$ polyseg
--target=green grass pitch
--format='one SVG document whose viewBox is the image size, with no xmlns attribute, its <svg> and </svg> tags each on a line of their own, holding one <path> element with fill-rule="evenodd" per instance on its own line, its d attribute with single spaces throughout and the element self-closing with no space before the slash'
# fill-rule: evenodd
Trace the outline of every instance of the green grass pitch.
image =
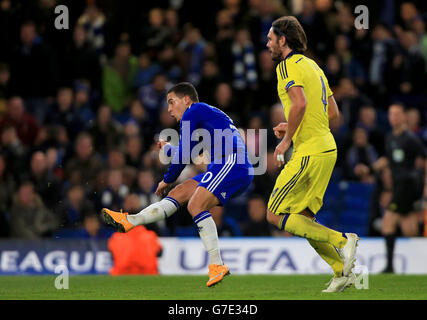
<svg viewBox="0 0 427 320">
<path fill-rule="evenodd" d="M 75 276 L 70 276 L 68 289 L 59 290 L 55 288 L 55 281 L 56 275 L 48 276 L 0 276 L 0 300 L 10 299 L 19 300 L 29 299 L 34 300 L 122 300 L 227 300 L 321 300 L 325 299 L 342 300 L 391 300 L 395 299 L 404 300 L 427 300 L 427 275 L 380 275 L 369 275 L 369 289 L 362 290 L 352 287 L 341 293 L 321 293 L 330 277 L 326 275 L 232 275 L 225 278 L 223 282 L 212 288 L 205 287 L 207 276 L 114 276 L 103 275 L 91 276 L 87 275 Z"/>
</svg>

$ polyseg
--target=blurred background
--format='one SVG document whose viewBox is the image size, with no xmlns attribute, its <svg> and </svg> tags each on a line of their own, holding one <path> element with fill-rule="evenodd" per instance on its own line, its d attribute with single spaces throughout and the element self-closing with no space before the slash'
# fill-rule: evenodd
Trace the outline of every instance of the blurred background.
<svg viewBox="0 0 427 320">
<path fill-rule="evenodd" d="M 167 89 L 179 81 L 190 81 L 196 86 L 201 101 L 217 106 L 227 113 L 241 130 L 268 128 L 267 140 L 248 144 L 249 151 L 257 156 L 260 143 L 267 143 L 267 173 L 255 178 L 251 189 L 222 208 L 216 208 L 213 213 L 220 237 L 262 236 L 285 237 L 290 235 L 275 230 L 265 222 L 266 203 L 280 169 L 275 167 L 272 157 L 277 142 L 271 128 L 284 120 L 283 110 L 278 99 L 275 66 L 266 47 L 266 36 L 273 20 L 284 15 L 295 15 L 304 27 L 308 40 L 307 56 L 313 58 L 324 70 L 341 112 L 341 119 L 331 122 L 331 130 L 337 142 L 339 157 L 318 218 L 320 222 L 333 228 L 367 237 L 381 236 L 381 218 L 390 201 L 390 191 L 384 186 L 382 173 L 374 170 L 372 165 L 385 153 L 385 139 L 391 130 L 387 115 L 388 107 L 397 101 L 405 106 L 407 126 L 426 146 L 427 140 L 427 14 L 425 1 L 382 0 L 365 3 L 369 10 L 369 29 L 356 30 L 354 8 L 364 1 L 300 0 L 233 0 L 211 1 L 172 0 L 140 1 L 48 0 L 26 1 L 0 0 L 0 237 L 7 239 L 109 239 L 113 230 L 105 226 L 100 217 L 101 207 L 136 212 L 160 199 L 153 193 L 167 168 L 160 163 L 155 141 L 162 128 L 179 128 L 167 111 L 165 98 Z M 197 231 L 184 207 L 165 222 L 146 226 L 160 237 L 198 237 Z M 56 5 L 66 5 L 69 11 L 69 29 L 58 30 L 54 26 Z M 419 214 L 419 236 L 423 236 L 425 218 L 422 191 L 415 207 Z M 190 178 L 204 167 L 188 166 L 178 181 Z M 420 169 L 419 178 L 423 184 L 425 174 Z"/>
</svg>

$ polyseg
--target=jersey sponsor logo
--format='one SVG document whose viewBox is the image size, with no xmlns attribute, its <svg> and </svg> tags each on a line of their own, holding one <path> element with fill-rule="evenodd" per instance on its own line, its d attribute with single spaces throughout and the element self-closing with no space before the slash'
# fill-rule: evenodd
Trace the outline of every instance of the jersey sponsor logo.
<svg viewBox="0 0 427 320">
<path fill-rule="evenodd" d="M 221 195 L 225 200 L 226 197 L 226 192 L 222 192 Z"/>
</svg>

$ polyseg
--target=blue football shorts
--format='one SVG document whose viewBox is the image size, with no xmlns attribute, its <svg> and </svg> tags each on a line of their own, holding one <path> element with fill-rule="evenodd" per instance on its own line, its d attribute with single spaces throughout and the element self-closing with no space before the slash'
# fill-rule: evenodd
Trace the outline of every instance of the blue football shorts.
<svg viewBox="0 0 427 320">
<path fill-rule="evenodd" d="M 205 188 L 217 197 L 222 205 L 225 205 L 229 199 L 233 198 L 238 196 L 248 189 L 252 183 L 254 171 L 252 165 L 247 161 L 243 164 L 237 163 L 237 154 L 235 153 L 224 158 L 224 163 L 220 164 L 210 163 L 207 168 L 207 171 L 192 178 L 192 179 L 200 183 L 197 185 Z"/>
</svg>

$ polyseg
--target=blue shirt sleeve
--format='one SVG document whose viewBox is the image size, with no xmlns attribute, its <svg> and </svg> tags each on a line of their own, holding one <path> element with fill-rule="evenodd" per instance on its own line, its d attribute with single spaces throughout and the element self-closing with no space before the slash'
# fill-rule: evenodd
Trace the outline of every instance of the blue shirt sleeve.
<svg viewBox="0 0 427 320">
<path fill-rule="evenodd" d="M 192 141 L 191 138 L 193 131 L 197 129 L 198 125 L 198 120 L 197 113 L 195 105 L 190 108 L 194 110 L 186 109 L 180 123 L 180 139 L 178 147 L 173 147 L 172 152 L 173 156 L 168 170 L 164 176 L 163 181 L 166 183 L 171 183 L 176 181 L 179 176 L 186 165 L 191 163 L 191 151 L 198 141 Z"/>
</svg>

